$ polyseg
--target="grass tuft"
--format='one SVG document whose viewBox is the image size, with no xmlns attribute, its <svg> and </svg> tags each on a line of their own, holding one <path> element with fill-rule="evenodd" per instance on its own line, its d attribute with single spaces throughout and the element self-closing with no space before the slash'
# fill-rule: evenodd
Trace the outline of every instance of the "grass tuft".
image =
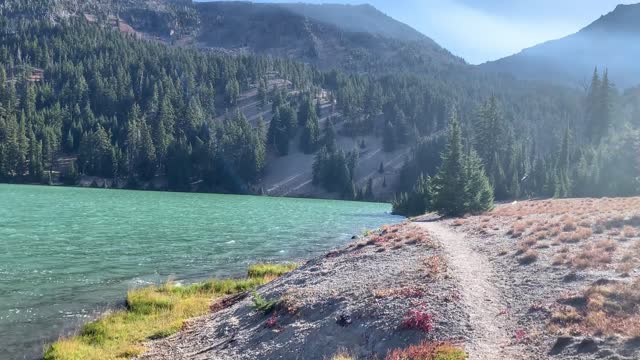
<svg viewBox="0 0 640 360">
<path fill-rule="evenodd" d="M 465 360 L 469 357 L 464 350 L 454 345 L 447 343 L 433 343 L 425 341 L 417 345 L 410 346 L 404 349 L 397 349 L 392 351 L 387 355 L 385 360 Z"/>
<path fill-rule="evenodd" d="M 622 282 L 605 285 L 593 286 L 585 290 L 576 298 L 581 301 L 570 301 L 571 305 L 561 305 L 551 316 L 551 327 L 567 333 L 594 336 L 615 336 L 640 337 L 640 279 L 633 282 L 627 283 Z"/>
<path fill-rule="evenodd" d="M 342 351 L 338 353 L 332 356 L 331 360 L 354 360 L 355 358 L 347 352 Z"/>
<path fill-rule="evenodd" d="M 296 269 L 299 265 L 294 263 L 278 264 L 261 263 L 250 266 L 248 270 L 248 277 L 251 278 L 277 277 L 284 275 L 286 273 Z"/>
</svg>

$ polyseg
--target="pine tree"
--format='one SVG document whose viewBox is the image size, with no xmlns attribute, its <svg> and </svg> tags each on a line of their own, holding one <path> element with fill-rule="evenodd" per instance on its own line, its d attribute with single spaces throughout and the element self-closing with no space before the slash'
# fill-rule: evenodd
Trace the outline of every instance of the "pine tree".
<svg viewBox="0 0 640 360">
<path fill-rule="evenodd" d="M 336 135 L 335 130 L 332 119 L 327 119 L 324 126 L 321 144 L 326 148 L 328 152 L 334 152 L 336 149 Z"/>
<path fill-rule="evenodd" d="M 34 181 L 41 181 L 44 175 L 43 159 L 42 150 L 42 143 L 36 139 L 35 135 L 32 135 L 30 140 L 29 153 L 29 174 L 33 182 Z"/>
<path fill-rule="evenodd" d="M 472 150 L 469 156 L 466 157 L 465 168 L 467 183 L 465 187 L 465 192 L 467 196 L 465 203 L 466 211 L 473 213 L 480 213 L 488 211 L 492 209 L 494 204 L 494 196 L 493 189 L 484 171 L 484 167 L 480 158 L 474 150 Z"/>
<path fill-rule="evenodd" d="M 137 166 L 139 170 L 141 178 L 145 180 L 151 180 L 155 175 L 157 170 L 156 151 L 148 125 L 143 121 L 140 128 L 140 142 L 139 157 Z"/>
<path fill-rule="evenodd" d="M 493 157 L 496 153 L 501 153 L 505 136 L 505 130 L 496 97 L 492 96 L 487 103 L 483 105 L 478 114 L 474 128 L 474 147 L 485 165 L 489 166 Z M 494 172 L 488 171 L 489 175 Z"/>
<path fill-rule="evenodd" d="M 453 216 L 463 215 L 466 209 L 465 202 L 467 198 L 466 191 L 467 180 L 464 166 L 461 133 L 456 113 L 454 112 L 452 116 L 448 137 L 448 142 L 442 157 L 442 164 L 437 174 L 433 180 L 433 190 L 434 194 L 433 209 L 444 215 Z"/>
<path fill-rule="evenodd" d="M 234 78 L 230 80 L 226 83 L 225 90 L 225 97 L 226 101 L 229 106 L 233 106 L 237 105 L 237 101 L 240 93 L 240 86 L 238 80 Z"/>
<path fill-rule="evenodd" d="M 316 151 L 319 145 L 320 141 L 320 132 L 318 120 L 317 116 L 315 115 L 315 111 L 312 111 L 307 120 L 303 129 L 300 139 L 300 147 L 302 151 L 308 154 L 312 153 Z"/>
<path fill-rule="evenodd" d="M 268 94 L 266 81 L 262 78 L 259 82 L 258 87 L 258 98 L 260 109 L 265 109 L 268 101 Z"/>
<path fill-rule="evenodd" d="M 598 109 L 599 109 L 598 113 L 599 119 L 597 128 L 596 139 L 598 142 L 607 136 L 611 123 L 611 106 L 612 86 L 609 80 L 608 69 L 605 69 L 599 90 Z"/>
<path fill-rule="evenodd" d="M 557 158 L 556 165 L 554 183 L 554 197 L 559 198 L 565 198 L 570 196 L 572 191 L 571 181 L 569 177 L 569 165 L 570 161 L 569 154 L 569 128 L 567 128 L 563 137 L 561 148 Z"/>
</svg>

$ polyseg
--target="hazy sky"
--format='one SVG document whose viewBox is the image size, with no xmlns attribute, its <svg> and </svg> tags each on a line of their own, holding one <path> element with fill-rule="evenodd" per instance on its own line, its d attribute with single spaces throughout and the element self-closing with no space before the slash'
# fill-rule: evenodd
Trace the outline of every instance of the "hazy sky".
<svg viewBox="0 0 640 360">
<path fill-rule="evenodd" d="M 261 0 L 261 2 L 278 2 L 345 3 L 358 4 L 368 2 L 389 15 L 408 24 L 430 37 L 455 54 L 475 64 L 500 58 L 545 41 L 562 37 L 575 32 L 605 14 L 613 10 L 617 4 L 640 2 L 640 0 L 631 1 L 617 0 Z"/>
</svg>

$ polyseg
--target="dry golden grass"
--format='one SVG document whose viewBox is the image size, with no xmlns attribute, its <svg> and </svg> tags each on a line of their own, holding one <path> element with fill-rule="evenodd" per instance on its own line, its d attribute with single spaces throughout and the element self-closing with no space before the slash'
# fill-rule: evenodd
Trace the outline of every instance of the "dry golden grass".
<svg viewBox="0 0 640 360">
<path fill-rule="evenodd" d="M 608 285 L 590 287 L 581 294 L 569 299 L 562 299 L 561 302 L 580 305 L 559 305 L 552 314 L 549 325 L 552 331 L 593 336 L 619 336 L 636 337 L 640 336 L 640 278 L 631 283 L 616 283 Z"/>
<path fill-rule="evenodd" d="M 392 297 L 403 298 L 418 298 L 423 297 L 425 293 L 424 290 L 420 289 L 416 287 L 403 287 L 399 288 L 392 288 L 378 289 L 373 291 L 374 298 L 388 298 Z"/>
<path fill-rule="evenodd" d="M 448 268 L 446 260 L 441 256 L 437 255 L 427 257 L 423 262 L 427 270 L 427 276 L 432 279 L 438 278 L 446 274 Z"/>
<path fill-rule="evenodd" d="M 354 360 L 355 358 L 347 352 L 345 351 L 341 351 L 331 357 L 331 360 Z"/>
<path fill-rule="evenodd" d="M 435 247 L 436 243 L 430 238 L 429 234 L 416 225 L 408 223 L 393 225 L 384 225 L 379 230 L 373 231 L 366 231 L 364 239 L 352 245 L 351 248 L 359 249 L 368 246 L 374 246 L 378 247 L 377 251 L 386 251 L 387 249 L 396 250 L 401 249 L 406 245 L 420 245 L 424 246 Z"/>
<path fill-rule="evenodd" d="M 457 227 L 460 226 L 464 225 L 466 221 L 464 220 L 466 219 L 457 219 L 455 220 L 454 220 L 452 224 Z"/>
<path fill-rule="evenodd" d="M 499 234 L 501 230 L 507 229 L 506 234 L 517 241 L 511 242 L 508 248 L 503 248 L 502 253 L 514 251 L 519 262 L 535 261 L 533 252 L 522 256 L 531 250 L 539 251 L 537 259 L 546 259 L 549 265 L 557 266 L 564 265 L 577 269 L 617 269 L 623 273 L 630 273 L 637 262 L 629 257 L 622 259 L 621 255 L 629 251 L 636 241 L 640 241 L 640 196 L 635 198 L 569 199 L 562 199 L 535 201 L 527 201 L 498 206 L 495 210 L 480 217 L 469 217 L 462 228 L 466 231 L 483 236 L 491 236 L 487 229 L 491 229 Z"/>
<path fill-rule="evenodd" d="M 622 231 L 623 236 L 627 238 L 633 238 L 637 236 L 637 232 L 635 228 L 632 227 L 627 225 L 626 227 L 625 225 Z"/>
</svg>

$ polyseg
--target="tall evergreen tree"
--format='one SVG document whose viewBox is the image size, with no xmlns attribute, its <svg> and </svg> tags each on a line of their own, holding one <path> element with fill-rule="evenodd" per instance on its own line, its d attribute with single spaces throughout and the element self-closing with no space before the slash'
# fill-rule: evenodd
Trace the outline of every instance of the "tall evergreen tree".
<svg viewBox="0 0 640 360">
<path fill-rule="evenodd" d="M 452 115 L 448 138 L 448 142 L 442 156 L 442 164 L 439 171 L 433 180 L 433 190 L 434 196 L 433 205 L 433 209 L 445 215 L 455 216 L 464 214 L 466 209 L 465 203 L 467 200 L 466 188 L 467 184 L 466 174 L 464 164 L 464 158 L 460 126 L 455 111 Z"/>
</svg>

